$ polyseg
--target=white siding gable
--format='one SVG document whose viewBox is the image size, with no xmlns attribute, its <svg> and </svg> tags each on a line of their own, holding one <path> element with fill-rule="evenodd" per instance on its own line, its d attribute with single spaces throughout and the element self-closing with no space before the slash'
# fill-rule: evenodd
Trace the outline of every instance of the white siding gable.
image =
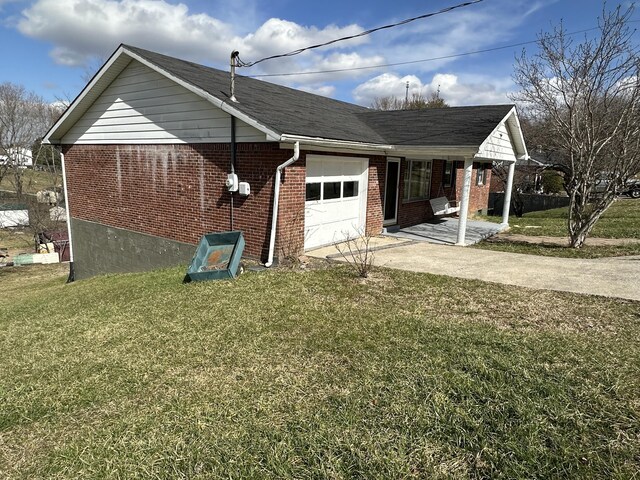
<svg viewBox="0 0 640 480">
<path fill-rule="evenodd" d="M 193 93 L 157 72 L 134 60 L 127 66 L 64 136 L 61 143 L 96 144 L 122 143 L 135 144 L 180 143 L 213 143 L 230 141 L 230 115 Z M 236 119 L 236 142 L 265 142 L 266 138 L 265 134 L 241 121 Z"/>
<path fill-rule="evenodd" d="M 481 146 L 476 156 L 479 157 L 491 160 L 504 161 L 516 161 L 516 155 L 510 133 L 503 121 L 485 141 Z"/>
</svg>

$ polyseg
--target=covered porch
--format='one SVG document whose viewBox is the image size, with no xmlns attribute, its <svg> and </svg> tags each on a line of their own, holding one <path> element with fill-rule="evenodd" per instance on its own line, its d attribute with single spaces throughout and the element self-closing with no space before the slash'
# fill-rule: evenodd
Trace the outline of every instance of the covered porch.
<svg viewBox="0 0 640 480">
<path fill-rule="evenodd" d="M 387 168 L 384 201 L 383 222 L 387 232 L 445 244 L 464 246 L 474 243 L 508 227 L 509 213 L 515 164 L 518 159 L 526 159 L 528 155 L 516 111 L 514 106 L 497 123 L 481 121 L 477 118 L 465 119 L 465 123 L 481 122 L 482 128 L 471 128 L 462 138 L 442 136 L 443 145 L 430 145 L 419 148 L 404 146 L 398 149 L 399 157 L 387 157 Z M 502 223 L 469 221 L 469 215 L 486 208 L 492 165 L 495 161 L 508 168 L 506 183 Z"/>
<path fill-rule="evenodd" d="M 457 218 L 446 217 L 403 228 L 391 227 L 386 229 L 383 235 L 401 239 L 405 239 L 417 241 L 423 241 L 436 244 L 447 245 L 459 245 L 459 232 L 460 220 Z M 505 229 L 507 225 L 491 222 L 470 220 L 466 222 L 466 228 L 464 238 L 464 246 L 472 245 L 481 241 Z"/>
</svg>

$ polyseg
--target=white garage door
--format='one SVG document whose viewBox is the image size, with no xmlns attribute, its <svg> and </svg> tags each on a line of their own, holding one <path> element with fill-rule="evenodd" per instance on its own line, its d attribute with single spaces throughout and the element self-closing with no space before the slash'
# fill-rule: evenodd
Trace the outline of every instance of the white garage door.
<svg viewBox="0 0 640 480">
<path fill-rule="evenodd" d="M 347 157 L 308 155 L 306 165 L 305 239 L 304 248 L 309 249 L 341 241 L 350 236 L 355 236 L 363 232 L 366 222 L 367 179 L 368 159 Z"/>
</svg>

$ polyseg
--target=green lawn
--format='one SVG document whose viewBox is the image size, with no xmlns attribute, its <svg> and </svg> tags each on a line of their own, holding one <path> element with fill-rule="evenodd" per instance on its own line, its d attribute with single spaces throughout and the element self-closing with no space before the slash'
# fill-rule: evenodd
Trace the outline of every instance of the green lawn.
<svg viewBox="0 0 640 480">
<path fill-rule="evenodd" d="M 605 212 L 592 231 L 591 236 L 605 238 L 640 238 L 640 201 L 622 198 L 615 201 L 611 207 Z M 510 216 L 509 223 L 511 228 L 510 233 L 514 233 L 535 236 L 546 236 L 567 237 L 568 208 L 562 208 L 528 213 L 519 218 L 515 216 Z M 483 219 L 501 223 L 501 217 L 488 216 Z"/>
<path fill-rule="evenodd" d="M 633 478 L 640 470 L 640 303 L 533 290 L 379 268 L 365 284 L 351 276 L 344 267 L 306 271 L 246 273 L 236 281 L 181 284 L 184 269 L 97 278 L 66 285 L 64 267 L 0 269 L 0 478 Z"/>
<path fill-rule="evenodd" d="M 640 255 L 640 243 L 619 245 L 589 245 L 589 239 L 586 246 L 576 249 L 550 244 L 532 244 L 523 242 L 502 240 L 498 242 L 493 239 L 476 244 L 474 248 L 537 255 L 571 258 L 596 258 L 635 255 Z M 601 218 L 592 231 L 590 237 L 596 238 L 625 239 L 631 238 L 640 239 L 640 201 L 631 199 L 618 199 Z M 560 237 L 568 239 L 567 227 L 568 209 L 563 208 L 528 213 L 521 217 L 509 216 L 510 228 L 509 233 L 526 235 L 536 237 L 543 236 Z M 500 223 L 501 217 L 488 216 L 481 219 Z"/>
</svg>

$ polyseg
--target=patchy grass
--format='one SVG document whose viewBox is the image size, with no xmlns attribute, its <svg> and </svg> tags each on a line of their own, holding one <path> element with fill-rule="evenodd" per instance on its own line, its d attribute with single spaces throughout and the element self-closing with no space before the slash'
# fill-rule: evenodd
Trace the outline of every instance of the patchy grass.
<svg viewBox="0 0 640 480">
<path fill-rule="evenodd" d="M 181 284 L 184 269 L 97 278 L 65 285 L 65 271 L 59 266 L 12 270 L 0 278 L 3 294 L 0 298 L 0 478 L 474 478 L 632 478 L 640 470 L 640 305 L 635 302 L 534 290 L 377 268 L 366 283 L 354 279 L 345 267 L 299 272 L 244 273 L 237 281 Z"/>
<path fill-rule="evenodd" d="M 614 203 L 601 218 L 592 231 L 591 237 L 612 238 L 640 238 L 640 200 L 620 198 Z M 567 237 L 568 207 L 556 209 L 528 213 L 520 218 L 511 215 L 509 220 L 512 233 L 534 236 L 548 236 Z M 487 216 L 482 219 L 501 223 L 501 217 Z"/>
<path fill-rule="evenodd" d="M 61 174 L 55 175 L 49 172 L 43 171 L 38 171 L 31 169 L 26 169 L 23 173 L 23 191 L 26 193 L 35 193 L 40 190 L 53 188 L 55 186 L 62 187 L 62 178 Z M 0 190 L 15 192 L 14 178 L 8 173 L 0 182 Z"/>
<path fill-rule="evenodd" d="M 640 243 L 619 245 L 593 246 L 586 245 L 579 249 L 571 248 L 566 246 L 544 243 L 534 244 L 526 242 L 512 241 L 490 241 L 484 241 L 472 247 L 488 250 L 535 255 L 554 257 L 591 259 L 600 258 L 640 255 Z"/>
<path fill-rule="evenodd" d="M 586 245 L 579 249 L 574 249 L 567 246 L 546 243 L 542 241 L 537 244 L 511 240 L 499 237 L 478 243 L 474 248 L 515 253 L 568 258 L 598 258 L 635 255 L 640 255 L 640 244 L 602 245 Z M 601 218 L 592 231 L 590 238 L 604 238 L 617 239 L 640 238 L 640 201 L 629 199 L 618 199 Z M 567 229 L 568 208 L 563 208 L 528 213 L 521 218 L 510 216 L 510 234 L 518 234 L 536 237 L 548 236 L 568 238 Z M 496 222 L 502 221 L 499 217 L 488 216 L 481 219 Z"/>
<path fill-rule="evenodd" d="M 0 229 L 0 248 L 5 248 L 16 251 L 34 252 L 34 240 L 33 233 L 27 229 Z"/>
</svg>

